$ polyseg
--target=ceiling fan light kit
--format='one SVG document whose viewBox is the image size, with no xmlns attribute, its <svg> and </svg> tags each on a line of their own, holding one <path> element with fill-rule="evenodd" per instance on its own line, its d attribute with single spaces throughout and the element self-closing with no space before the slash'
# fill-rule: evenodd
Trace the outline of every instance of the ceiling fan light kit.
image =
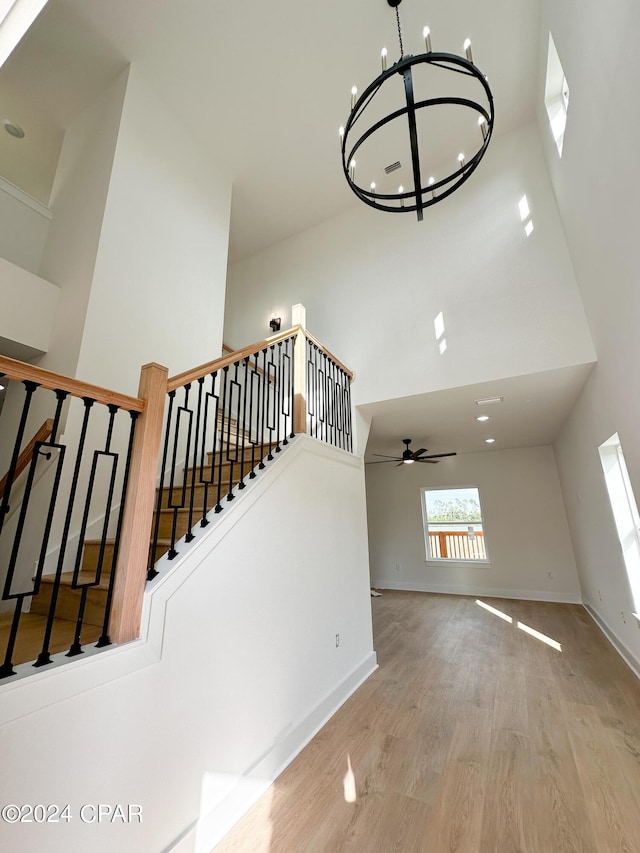
<svg viewBox="0 0 640 853">
<path fill-rule="evenodd" d="M 494 123 L 494 106 L 492 93 L 486 77 L 474 63 L 470 39 L 466 39 L 463 46 L 465 56 L 433 51 L 430 28 L 426 25 L 423 31 L 425 51 L 415 56 L 405 55 L 398 7 L 402 0 L 387 0 L 388 5 L 395 8 L 401 57 L 392 65 L 388 66 L 388 51 L 384 47 L 381 54 L 382 71 L 364 90 L 359 97 L 356 85 L 351 88 L 351 110 L 346 123 L 339 131 L 344 175 L 352 191 L 367 205 L 386 212 L 416 212 L 418 221 L 423 220 L 423 210 L 449 196 L 465 182 L 476 169 L 486 151 L 492 136 Z M 356 181 L 357 157 L 389 129 L 392 122 L 406 120 L 411 160 L 411 185 L 399 186 L 396 192 L 380 192 L 375 181 L 376 171 L 364 175 L 364 186 Z M 428 161 L 429 140 L 429 125 L 425 124 L 425 114 L 441 107 L 455 107 L 469 111 L 469 122 L 474 124 L 477 149 L 471 154 L 460 151 L 459 147 L 452 149 L 451 166 L 444 175 L 438 175 L 436 167 L 443 165 Z M 468 92 L 462 97 L 454 87 L 435 97 L 421 97 L 413 75 L 419 68 L 421 77 L 424 70 L 431 71 L 438 69 L 468 78 Z M 381 118 L 374 108 L 378 94 L 386 86 L 385 95 L 398 74 L 403 78 L 404 99 L 399 101 L 398 107 Z M 421 146 L 420 135 L 428 137 Z M 358 181 L 365 170 L 359 168 Z"/>
</svg>

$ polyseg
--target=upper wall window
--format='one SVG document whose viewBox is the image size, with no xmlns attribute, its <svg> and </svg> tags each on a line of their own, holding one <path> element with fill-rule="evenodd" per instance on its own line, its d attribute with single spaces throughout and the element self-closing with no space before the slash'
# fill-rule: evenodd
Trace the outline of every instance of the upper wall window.
<svg viewBox="0 0 640 853">
<path fill-rule="evenodd" d="M 562 156 L 563 145 L 569 99 L 569 86 L 561 64 L 557 50 L 551 33 L 549 34 L 545 95 L 545 105 L 550 124 L 551 130 L 559 155 Z"/>
<path fill-rule="evenodd" d="M 470 486 L 453 488 L 426 488 L 422 490 L 422 498 L 427 560 L 486 561 L 487 555 L 479 493 L 478 488 Z"/>
<path fill-rule="evenodd" d="M 616 433 L 599 447 L 599 452 L 607 489 L 610 500 L 618 536 L 626 569 L 637 618 L 640 610 L 640 518 L 618 434 Z"/>
</svg>

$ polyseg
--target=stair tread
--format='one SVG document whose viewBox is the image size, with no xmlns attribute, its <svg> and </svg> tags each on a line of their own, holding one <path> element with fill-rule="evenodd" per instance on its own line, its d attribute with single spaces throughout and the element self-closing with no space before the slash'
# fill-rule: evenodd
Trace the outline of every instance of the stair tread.
<svg viewBox="0 0 640 853">
<path fill-rule="evenodd" d="M 18 636 L 13 656 L 13 665 L 34 661 L 40 652 L 47 616 L 31 613 L 22 613 Z M 67 651 L 73 641 L 76 625 L 72 621 L 56 618 L 53 623 L 53 630 L 49 649 L 52 654 L 59 652 Z M 0 646 L 5 649 L 13 617 L 13 613 L 1 613 L 0 618 Z M 101 634 L 101 628 L 90 624 L 84 624 L 82 630 L 81 642 L 85 645 L 96 642 Z"/>
<path fill-rule="evenodd" d="M 168 538 L 164 539 L 159 537 L 158 541 L 158 545 L 163 544 L 170 545 L 172 539 Z M 85 545 L 99 545 L 101 542 L 101 540 L 93 540 L 87 539 L 85 541 Z M 105 542 L 106 545 L 113 545 L 116 541 L 113 539 L 106 539 Z"/>
<path fill-rule="evenodd" d="M 97 589 L 102 589 L 107 590 L 109 584 L 110 574 L 104 571 L 98 584 L 92 584 L 92 588 Z M 83 571 L 81 570 L 78 575 L 78 579 L 81 584 L 92 582 L 96 574 L 92 571 Z M 60 577 L 60 582 L 62 586 L 70 586 L 72 582 L 74 573 L 70 572 L 63 572 Z M 41 583 L 53 584 L 55 580 L 55 575 L 43 575 L 41 579 Z"/>
</svg>

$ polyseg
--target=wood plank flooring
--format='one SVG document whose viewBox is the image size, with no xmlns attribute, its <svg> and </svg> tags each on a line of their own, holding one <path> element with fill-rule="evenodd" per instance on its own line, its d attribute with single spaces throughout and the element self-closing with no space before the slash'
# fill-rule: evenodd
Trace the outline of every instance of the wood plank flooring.
<svg viewBox="0 0 640 853">
<path fill-rule="evenodd" d="M 640 684 L 580 606 L 494 599 L 482 600 L 512 619 L 511 623 L 466 597 L 389 591 L 372 600 L 375 642 L 380 667 L 327 724 L 216 849 L 216 853 L 455 853 L 640 853 Z M 357 798 L 353 804 L 345 802 L 343 783 L 349 757 L 355 775 Z M 524 631 L 519 622 L 561 645 L 560 651 Z"/>
</svg>

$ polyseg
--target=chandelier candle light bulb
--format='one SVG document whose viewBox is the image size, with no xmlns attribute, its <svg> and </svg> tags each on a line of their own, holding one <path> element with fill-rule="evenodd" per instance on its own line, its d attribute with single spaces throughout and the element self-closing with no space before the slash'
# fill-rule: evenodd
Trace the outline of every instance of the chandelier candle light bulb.
<svg viewBox="0 0 640 853">
<path fill-rule="evenodd" d="M 458 156 L 458 161 L 459 163 L 461 168 L 463 168 L 465 163 L 465 160 L 464 155 L 461 151 Z"/>
<path fill-rule="evenodd" d="M 383 48 L 381 52 L 381 60 L 382 70 L 383 72 L 387 70 L 387 59 L 388 53 L 386 47 L 383 47 Z"/>
<path fill-rule="evenodd" d="M 487 129 L 486 120 L 483 116 L 479 116 L 478 120 L 478 124 L 481 130 L 483 141 L 486 140 L 487 134 Z"/>
<path fill-rule="evenodd" d="M 425 44 L 425 53 L 431 53 L 432 51 L 431 41 L 430 28 L 429 26 L 425 26 L 423 30 L 423 36 Z"/>
<path fill-rule="evenodd" d="M 351 90 L 351 109 L 353 110 L 355 106 L 358 91 L 356 86 L 354 85 Z"/>
<path fill-rule="evenodd" d="M 471 42 L 469 38 L 467 38 L 464 43 L 463 47 L 465 52 L 466 57 L 469 62 L 473 62 L 473 59 L 471 46 Z"/>
</svg>

